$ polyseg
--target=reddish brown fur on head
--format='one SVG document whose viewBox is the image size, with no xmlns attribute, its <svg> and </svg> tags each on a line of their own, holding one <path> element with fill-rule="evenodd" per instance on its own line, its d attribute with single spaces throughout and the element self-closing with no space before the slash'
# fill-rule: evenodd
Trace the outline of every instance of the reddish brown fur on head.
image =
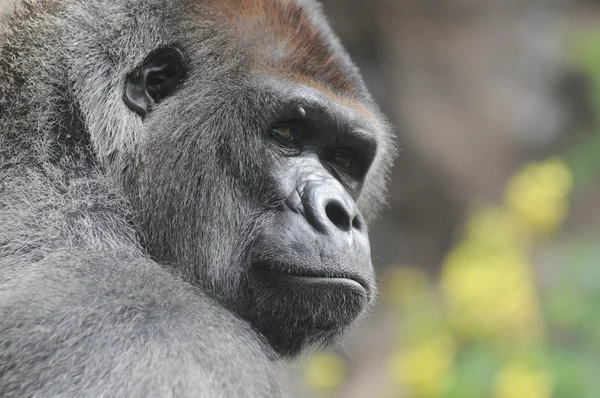
<svg viewBox="0 0 600 398">
<path fill-rule="evenodd" d="M 317 23 L 314 11 L 308 12 L 307 5 L 294 0 L 208 0 L 203 11 L 204 16 L 219 22 L 226 22 L 237 37 L 253 49 L 253 70 L 278 75 L 348 98 L 355 98 L 361 89 L 351 64 L 340 49 L 330 31 L 321 23 Z"/>
</svg>

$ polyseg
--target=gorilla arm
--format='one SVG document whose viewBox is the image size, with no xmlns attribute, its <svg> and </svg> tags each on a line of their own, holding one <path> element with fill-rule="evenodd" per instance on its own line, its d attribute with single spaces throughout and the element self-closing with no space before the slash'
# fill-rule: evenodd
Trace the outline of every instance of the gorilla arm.
<svg viewBox="0 0 600 398">
<path fill-rule="evenodd" d="M 112 254 L 99 253 L 94 255 L 73 252 L 51 255 L 38 262 L 24 266 L 18 257 L 9 260 L 12 264 L 2 263 L 0 283 L 0 365 L 0 393 L 1 397 L 46 396 L 125 396 L 130 397 L 281 396 L 265 349 L 248 326 L 196 289 L 151 261 Z"/>
</svg>

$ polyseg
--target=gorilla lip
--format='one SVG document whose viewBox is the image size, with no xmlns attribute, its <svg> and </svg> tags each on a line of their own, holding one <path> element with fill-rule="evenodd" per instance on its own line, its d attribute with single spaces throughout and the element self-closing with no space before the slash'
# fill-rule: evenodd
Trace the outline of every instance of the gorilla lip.
<svg viewBox="0 0 600 398">
<path fill-rule="evenodd" d="M 355 275 L 326 273 L 317 273 L 304 270 L 300 270 L 289 267 L 262 262 L 258 262 L 253 266 L 256 270 L 271 277 L 279 279 L 296 280 L 303 283 L 310 282 L 312 284 L 333 284 L 344 285 L 348 288 L 359 292 L 370 299 L 371 293 L 368 283 L 359 276 Z"/>
</svg>

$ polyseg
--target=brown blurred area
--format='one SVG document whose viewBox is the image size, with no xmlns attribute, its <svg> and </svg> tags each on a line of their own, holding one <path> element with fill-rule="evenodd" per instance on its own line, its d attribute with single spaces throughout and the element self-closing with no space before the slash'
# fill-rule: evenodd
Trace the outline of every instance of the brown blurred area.
<svg viewBox="0 0 600 398">
<path fill-rule="evenodd" d="M 561 41 L 570 24 L 594 18 L 580 5 L 556 1 L 503 0 L 323 0 L 325 10 L 341 39 L 363 72 L 367 84 L 396 128 L 401 152 L 393 171 L 390 189 L 390 206 L 372 230 L 373 250 L 377 265 L 412 264 L 436 270 L 452 242 L 467 205 L 474 200 L 491 201 L 499 199 L 509 176 L 523 161 L 546 155 L 575 138 L 573 134 L 592 117 L 586 103 L 586 83 L 583 77 L 563 64 Z"/>
</svg>

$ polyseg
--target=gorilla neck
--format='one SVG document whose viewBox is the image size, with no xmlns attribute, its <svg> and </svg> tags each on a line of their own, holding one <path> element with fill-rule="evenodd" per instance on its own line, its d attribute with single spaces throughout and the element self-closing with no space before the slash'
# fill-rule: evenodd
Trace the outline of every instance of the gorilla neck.
<svg viewBox="0 0 600 398">
<path fill-rule="evenodd" d="M 0 252 L 6 255 L 24 255 L 42 258 L 48 254 L 66 249 L 84 252 L 122 252 L 131 254 L 138 258 L 144 256 L 139 240 L 139 236 L 128 221 L 128 208 L 119 191 L 109 179 L 99 173 L 92 178 L 90 173 L 82 174 L 81 169 L 69 170 L 62 167 L 67 162 L 63 160 L 59 165 L 49 162 L 9 164 L 0 170 Z M 3 156 L 11 149 L 4 148 L 0 159 L 3 163 L 7 158 Z"/>
</svg>

